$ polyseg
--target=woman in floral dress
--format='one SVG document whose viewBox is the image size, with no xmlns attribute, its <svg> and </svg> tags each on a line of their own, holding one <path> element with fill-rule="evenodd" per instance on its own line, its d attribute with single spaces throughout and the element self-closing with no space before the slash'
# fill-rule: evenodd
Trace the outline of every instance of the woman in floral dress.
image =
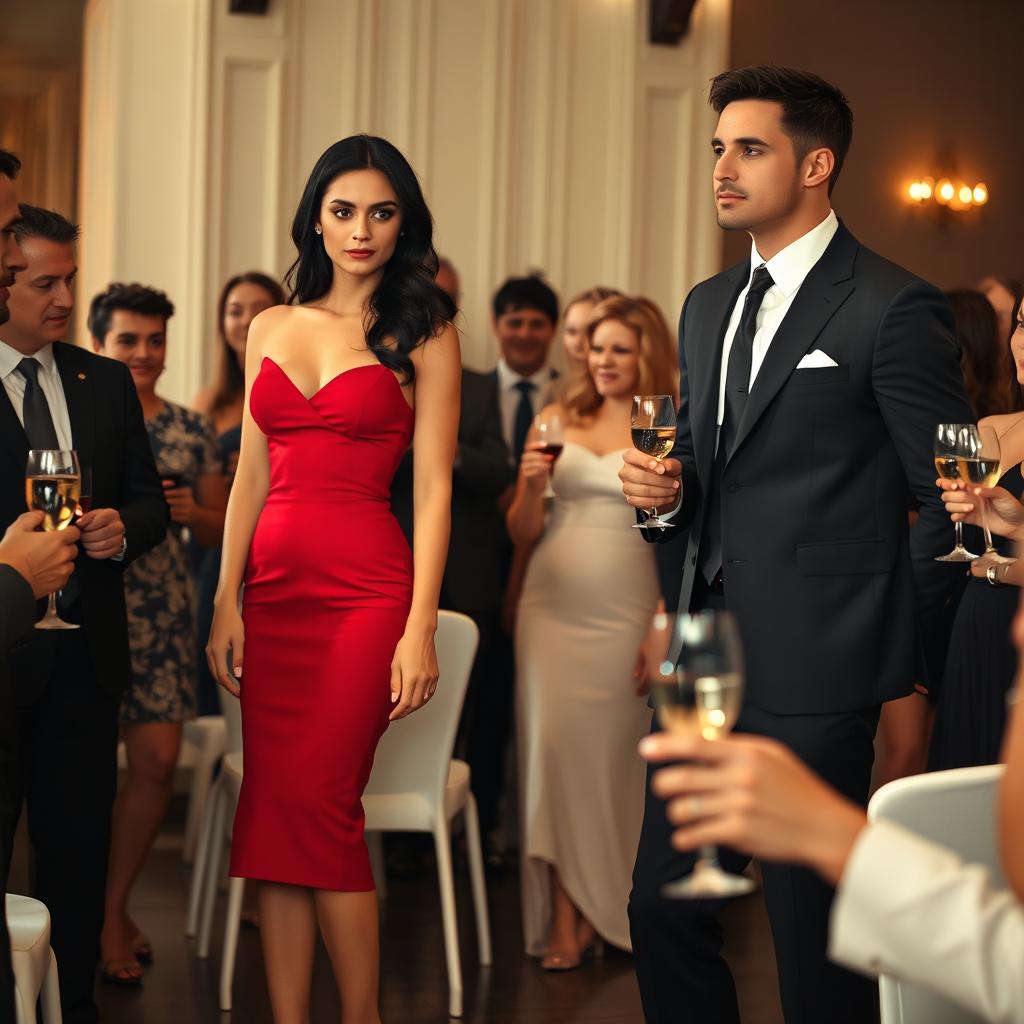
<svg viewBox="0 0 1024 1024">
<path fill-rule="evenodd" d="M 152 948 L 128 914 L 127 900 L 165 814 L 181 742 L 182 723 L 195 715 L 196 638 L 194 589 L 189 564 L 186 530 L 203 546 L 221 542 L 226 502 L 226 486 L 212 424 L 205 417 L 157 396 L 155 386 L 165 366 L 167 324 L 174 307 L 163 293 L 140 285 L 112 285 L 92 301 L 88 319 L 95 351 L 128 364 L 138 392 L 156 464 L 164 486 L 172 523 L 165 541 L 129 566 L 124 575 L 132 665 L 133 683 L 122 702 L 121 723 L 129 770 L 115 802 L 102 948 L 102 979 L 113 984 L 135 986 L 141 982 L 142 964 L 152 960 Z"/>
</svg>

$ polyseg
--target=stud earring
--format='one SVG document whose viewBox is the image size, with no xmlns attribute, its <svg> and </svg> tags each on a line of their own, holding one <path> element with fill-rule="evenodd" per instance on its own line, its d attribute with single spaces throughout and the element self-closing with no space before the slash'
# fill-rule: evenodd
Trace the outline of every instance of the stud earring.
<svg viewBox="0 0 1024 1024">
<path fill-rule="evenodd" d="M 320 235 L 321 233 L 322 235 L 322 230 L 321 226 L 317 225 L 314 229 L 316 234 Z"/>
</svg>

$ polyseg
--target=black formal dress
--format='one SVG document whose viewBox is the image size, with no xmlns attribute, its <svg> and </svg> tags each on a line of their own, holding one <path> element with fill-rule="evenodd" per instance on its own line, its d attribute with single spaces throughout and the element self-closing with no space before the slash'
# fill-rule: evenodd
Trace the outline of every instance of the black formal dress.
<svg viewBox="0 0 1024 1024">
<path fill-rule="evenodd" d="M 687 298 L 680 323 L 681 401 L 674 457 L 683 463 L 683 502 L 676 529 L 689 528 L 679 607 L 727 606 L 737 618 L 746 652 L 746 697 L 738 728 L 781 739 L 840 792 L 863 804 L 866 800 L 880 703 L 903 696 L 926 674 L 921 625 L 939 610 L 955 581 L 955 572 L 932 559 L 949 547 L 949 525 L 933 481 L 932 439 L 936 423 L 970 421 L 949 308 L 940 291 L 865 248 L 841 224 L 825 250 L 804 278 L 764 357 L 726 451 L 716 468 L 716 428 L 723 341 L 737 298 L 752 277 L 749 260 L 697 286 Z M 694 859 L 672 851 L 664 806 L 649 793 L 630 906 L 634 954 L 646 1018 L 650 1024 L 731 1024 L 739 1019 L 733 980 L 721 955 L 722 936 L 714 902 L 670 900 L 660 896 L 661 885 L 688 872 Z M 812 871 L 784 865 L 763 865 L 764 890 L 775 942 L 786 1024 L 863 1024 L 878 1012 L 873 984 L 826 961 L 827 931 L 832 892 Z M 722 583 L 711 590 L 700 572 L 709 506 L 719 509 Z M 837 364 L 797 368 L 801 358 L 819 348 Z M 920 518 L 908 535 L 907 485 L 920 503 Z M 742 868 L 746 858 L 724 856 L 727 868 Z"/>
<path fill-rule="evenodd" d="M 17 747 L 12 686 L 7 653 L 14 642 L 24 637 L 32 627 L 36 614 L 36 603 L 28 583 L 10 566 L 0 564 L 0 877 L 6 879 L 9 869 L 8 855 L 13 839 L 7 831 L 16 819 L 15 793 L 18 789 Z M 14 1024 L 15 1018 L 13 978 L 4 905 L 0 901 L 0 1024 Z"/>
<path fill-rule="evenodd" d="M 47 905 L 52 917 L 52 945 L 58 960 L 64 1024 L 92 1024 L 99 1018 L 93 998 L 116 779 L 116 755 L 119 701 L 131 678 L 122 572 L 126 565 L 164 539 L 169 514 L 154 464 L 140 404 L 129 372 L 124 364 L 57 342 L 54 354 L 68 409 L 74 444 L 82 463 L 92 467 L 93 507 L 118 509 L 124 524 L 127 547 L 121 560 L 95 560 L 80 552 L 74 573 L 79 597 L 60 614 L 82 627 L 72 631 L 32 631 L 10 654 L 20 752 L 13 813 L 5 828 L 6 864 L 18 811 L 24 796 L 35 865 L 35 896 Z M 0 530 L 26 510 L 24 480 L 29 441 L 5 390 L 0 392 Z"/>
<path fill-rule="evenodd" d="M 451 534 L 439 606 L 470 615 L 481 634 L 460 726 L 459 744 L 470 765 L 473 791 L 478 804 L 482 831 L 487 835 L 496 824 L 502 779 L 503 758 L 512 712 L 510 695 L 505 687 L 496 686 L 487 669 L 498 628 L 498 615 L 503 595 L 503 554 L 507 539 L 496 499 L 516 479 L 502 435 L 496 394 L 488 376 L 464 368 L 461 383 L 461 404 L 457 454 L 452 483 Z M 413 462 L 411 449 L 398 469 L 392 484 L 392 509 L 411 545 L 413 534 Z"/>
<path fill-rule="evenodd" d="M 929 753 L 929 771 L 997 763 L 999 759 L 1007 718 L 1007 698 L 1018 669 L 1017 652 L 1011 640 L 1010 629 L 1020 601 L 1020 588 L 1012 586 L 993 586 L 985 579 L 972 577 L 968 579 L 956 611 L 949 638 L 943 683 L 938 695 L 936 717 Z M 1002 475 L 999 484 L 1019 498 L 1024 494 L 1024 479 L 1018 464 Z M 1015 556 L 1014 543 L 1003 538 L 993 537 L 998 551 L 1009 558 Z"/>
</svg>

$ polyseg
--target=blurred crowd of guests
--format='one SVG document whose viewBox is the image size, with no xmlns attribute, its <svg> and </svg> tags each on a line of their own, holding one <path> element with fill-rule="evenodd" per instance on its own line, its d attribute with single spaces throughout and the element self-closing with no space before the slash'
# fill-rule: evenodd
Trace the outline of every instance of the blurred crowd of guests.
<svg viewBox="0 0 1024 1024">
<path fill-rule="evenodd" d="M 451 542 L 440 605 L 473 617 L 481 639 L 465 703 L 456 750 L 471 766 L 490 872 L 501 873 L 518 852 L 526 950 L 553 971 L 572 966 L 603 940 L 628 950 L 627 896 L 643 811 L 644 767 L 635 750 L 650 725 L 640 654 L 653 611 L 677 606 L 685 536 L 665 545 L 646 545 L 636 531 L 617 476 L 623 450 L 631 446 L 630 411 L 634 394 L 678 396 L 678 363 L 674 333 L 653 301 L 595 285 L 564 305 L 540 274 L 504 281 L 493 293 L 492 323 L 498 359 L 490 373 L 463 369 L 461 418 L 453 485 Z M 267 274 L 248 270 L 225 281 L 216 306 L 216 366 L 212 381 L 185 408 L 160 395 L 160 379 L 173 348 L 173 301 L 156 286 L 116 283 L 90 299 L 88 325 L 92 352 L 125 365 L 141 406 L 141 424 L 127 411 L 117 422 L 120 440 L 100 453 L 104 432 L 69 395 L 66 422 L 54 413 L 59 439 L 80 449 L 93 478 L 94 509 L 112 489 L 124 506 L 136 486 L 140 518 L 122 526 L 130 672 L 105 665 L 118 641 L 92 610 L 77 610 L 83 628 L 57 669 L 81 684 L 84 665 L 106 704 L 116 700 L 128 767 L 115 799 L 110 756 L 118 738 L 103 718 L 82 711 L 82 685 L 71 711 L 33 706 L 20 723 L 37 757 L 51 756 L 55 721 L 76 739 L 42 783 L 38 767 L 26 769 L 30 834 L 53 919 L 69 1021 L 90 1021 L 91 962 L 99 955 L 104 980 L 137 985 L 154 950 L 127 906 L 132 889 L 166 813 L 185 720 L 219 712 L 218 694 L 200 653 L 211 621 L 226 503 L 237 460 L 245 395 L 244 364 L 248 327 L 258 312 L 285 301 L 280 285 Z M 948 612 L 948 635 L 938 639 L 942 685 L 894 704 L 884 711 L 885 776 L 997 761 L 1017 657 L 1008 637 L 1020 583 L 1014 569 L 995 587 L 976 563 Z M 4 387 L 24 398 L 23 354 L 34 352 L 44 393 L 97 373 L 93 363 L 72 364 L 65 350 L 74 299 L 76 225 L 58 213 L 22 204 L 9 225 L 19 249 L 0 338 Z M 1021 284 L 993 276 L 948 294 L 955 316 L 964 376 L 976 417 L 1000 435 L 1004 488 L 1022 496 L 1024 332 L 1019 330 Z M 408 536 L 412 533 L 412 449 L 393 481 L 392 508 Z M 421 849 L 397 843 L 389 851 L 392 870 L 414 872 Z M 537 423 L 554 419 L 562 426 L 564 444 L 555 455 L 540 443 Z M 458 304 L 461 294 L 456 267 L 443 260 L 438 281 Z M 104 777 L 90 780 L 80 771 L 98 749 Z M 162 511 L 152 504 L 154 479 L 171 518 L 161 541 Z M 92 603 L 103 603 L 99 585 L 78 573 Z M 76 616 L 73 593 L 64 611 Z"/>
</svg>

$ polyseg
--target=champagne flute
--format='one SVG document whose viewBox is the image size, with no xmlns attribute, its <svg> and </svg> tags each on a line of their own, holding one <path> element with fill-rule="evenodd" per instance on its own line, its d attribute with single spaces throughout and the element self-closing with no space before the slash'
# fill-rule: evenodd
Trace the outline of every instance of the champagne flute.
<svg viewBox="0 0 1024 1024">
<path fill-rule="evenodd" d="M 967 442 L 968 436 L 966 432 L 971 425 L 946 423 L 937 425 L 933 444 L 934 461 L 937 473 L 942 479 L 959 480 L 958 459 L 959 454 L 970 454 Z M 979 557 L 965 548 L 963 542 L 962 523 L 958 521 L 955 525 L 955 546 L 948 554 L 936 557 L 935 561 L 946 562 L 970 562 Z"/>
<path fill-rule="evenodd" d="M 77 452 L 70 450 L 30 450 L 26 470 L 26 503 L 30 509 L 44 511 L 43 530 L 62 530 L 70 525 L 79 505 L 80 489 L 80 472 Z M 68 623 L 58 616 L 56 605 L 56 594 L 50 593 L 46 615 L 34 627 L 38 629 L 57 630 L 80 628 L 75 624 Z"/>
<path fill-rule="evenodd" d="M 555 463 L 562 452 L 564 445 L 564 426 L 561 414 L 555 407 L 543 411 L 536 416 L 533 424 L 538 448 L 549 460 L 549 477 L 543 497 L 548 498 L 556 497 L 550 479 Z"/>
<path fill-rule="evenodd" d="M 631 419 L 631 434 L 634 447 L 660 462 L 670 453 L 675 443 L 677 415 L 673 397 L 668 395 L 634 396 Z M 671 521 L 664 520 L 660 517 L 656 508 L 652 508 L 643 523 L 633 524 L 634 528 L 666 529 L 673 525 Z"/>
<path fill-rule="evenodd" d="M 967 425 L 960 433 L 962 444 L 957 461 L 958 474 L 965 487 L 995 487 L 1000 477 L 1000 447 L 998 436 L 992 427 Z M 978 497 L 982 520 L 985 545 L 984 556 L 989 556 L 997 561 L 1010 561 L 999 554 L 995 548 L 988 524 L 986 499 Z"/>
<path fill-rule="evenodd" d="M 741 709 L 743 685 L 743 664 L 742 647 L 735 619 L 728 611 L 706 610 L 698 613 L 676 615 L 673 641 L 664 660 L 649 669 L 652 696 L 660 724 L 667 731 L 679 734 L 700 735 L 710 740 L 726 736 L 735 724 Z M 747 876 L 729 874 L 720 867 L 714 846 L 705 846 L 700 849 L 693 871 L 689 876 L 666 884 L 661 891 L 665 897 L 687 899 L 737 896 L 753 891 L 754 884 Z M 668 638 L 667 615 L 655 615 L 653 634 Z M 699 797 L 694 797 L 694 811 L 699 814 Z"/>
</svg>

